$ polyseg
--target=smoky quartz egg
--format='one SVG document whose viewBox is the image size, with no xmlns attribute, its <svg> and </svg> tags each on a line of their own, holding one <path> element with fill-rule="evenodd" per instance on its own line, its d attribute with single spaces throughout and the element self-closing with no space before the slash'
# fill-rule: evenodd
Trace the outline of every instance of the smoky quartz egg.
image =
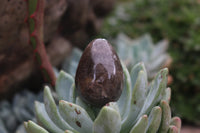
<svg viewBox="0 0 200 133">
<path fill-rule="evenodd" d="M 76 88 L 79 96 L 86 102 L 95 106 L 102 106 L 110 102 L 112 102 L 118 100 L 122 92 L 123 86 L 123 70 L 118 56 L 111 45 L 109 44 L 107 40 L 103 39 L 96 39 L 91 42 L 90 42 L 83 53 L 81 58 L 76 72 L 75 81 Z"/>
</svg>

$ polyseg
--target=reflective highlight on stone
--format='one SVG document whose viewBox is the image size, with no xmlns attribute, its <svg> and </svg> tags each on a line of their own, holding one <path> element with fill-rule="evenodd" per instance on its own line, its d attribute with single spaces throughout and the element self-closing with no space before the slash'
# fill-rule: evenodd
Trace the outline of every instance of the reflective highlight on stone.
<svg viewBox="0 0 200 133">
<path fill-rule="evenodd" d="M 104 39 L 97 39 L 93 41 L 86 47 L 86 48 L 80 60 L 77 70 L 75 80 L 76 88 L 78 93 L 83 100 L 93 105 L 100 106 L 102 106 L 109 102 L 118 100 L 122 92 L 123 86 L 123 72 L 121 64 L 119 59 L 116 53 L 110 44 Z"/>
</svg>

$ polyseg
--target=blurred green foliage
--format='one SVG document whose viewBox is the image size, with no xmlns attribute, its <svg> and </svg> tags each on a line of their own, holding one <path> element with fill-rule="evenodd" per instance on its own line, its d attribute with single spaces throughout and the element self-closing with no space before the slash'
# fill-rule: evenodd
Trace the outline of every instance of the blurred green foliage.
<svg viewBox="0 0 200 133">
<path fill-rule="evenodd" d="M 200 1 L 198 0 L 134 0 L 127 2 L 121 0 L 116 9 L 106 21 L 103 27 L 101 35 L 107 38 L 114 38 L 120 32 L 125 32 L 129 37 L 135 38 L 140 36 L 147 32 L 151 34 L 155 42 L 164 38 L 170 40 L 170 46 L 169 51 L 173 59 L 173 63 L 170 72 L 173 76 L 174 80 L 173 84 L 171 85 L 172 89 L 172 106 L 176 114 L 189 121 L 200 124 L 200 58 Z"/>
</svg>

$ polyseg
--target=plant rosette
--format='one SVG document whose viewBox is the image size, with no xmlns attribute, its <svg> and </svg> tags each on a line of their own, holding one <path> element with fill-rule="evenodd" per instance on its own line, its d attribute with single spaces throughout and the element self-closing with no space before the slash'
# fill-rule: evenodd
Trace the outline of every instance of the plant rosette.
<svg viewBox="0 0 200 133">
<path fill-rule="evenodd" d="M 112 58 L 116 58 L 116 62 L 111 59 L 107 62 L 102 63 L 104 67 L 100 65 L 98 69 L 94 65 L 96 63 L 91 63 L 88 58 L 93 59 L 92 62 L 100 62 L 104 60 L 102 57 L 102 51 L 106 52 L 107 56 L 116 55 L 111 46 L 105 39 L 97 39 L 89 44 L 79 61 L 88 64 L 84 66 L 80 63 L 76 75 L 75 79 L 69 74 L 62 71 L 60 72 L 56 81 L 55 91 L 56 97 L 53 97 L 50 87 L 45 86 L 44 91 L 44 103 L 39 102 L 35 102 L 35 112 L 38 125 L 32 121 L 24 122 L 24 125 L 27 133 L 105 133 L 180 133 L 181 126 L 181 122 L 180 118 L 176 117 L 171 118 L 171 112 L 169 104 L 171 95 L 171 89 L 167 87 L 167 79 L 168 69 L 165 68 L 159 71 L 154 78 L 151 83 L 148 83 L 147 73 L 143 63 L 139 63 L 134 66 L 129 73 L 125 65 L 122 64 L 122 71 L 119 66 L 115 73 L 123 71 L 123 77 L 116 81 L 114 85 L 108 80 L 117 80 L 116 77 L 112 77 L 114 72 L 109 70 L 114 70 L 116 63 L 120 62 L 117 56 Z M 109 78 L 105 78 L 98 82 L 92 82 L 94 78 L 91 79 L 88 77 L 96 75 L 95 81 L 102 77 L 97 75 L 100 73 L 104 75 L 106 71 Z M 104 45 L 98 45 L 97 53 L 95 53 L 90 46 L 99 41 L 96 40 L 100 40 L 99 43 Z M 89 91 L 99 91 L 95 89 L 100 89 L 101 94 L 96 94 L 93 96 L 88 97 Z M 77 75 L 80 74 L 79 70 L 83 73 L 89 71 L 87 76 L 82 78 L 78 78 Z M 114 88 L 110 88 L 110 86 L 116 86 L 116 83 L 120 85 L 123 81 L 122 87 Z M 102 88 L 97 85 L 104 82 L 109 83 Z M 88 89 L 86 86 L 90 87 L 91 84 L 97 84 L 95 88 Z M 84 80 L 85 85 L 80 85 L 78 90 L 76 86 Z M 107 89 L 113 89 L 113 95 L 110 91 L 106 92 Z M 90 69 L 86 69 L 89 64 L 93 65 Z M 89 52 L 91 57 L 86 56 Z M 87 96 L 82 96 L 86 93 L 83 91 L 86 91 Z M 102 70 L 104 68 L 110 71 Z M 91 102 L 96 99 L 95 103 Z M 121 91 L 121 95 L 117 94 Z M 99 50 L 101 54 L 98 54 Z M 106 100 L 107 104 L 104 104 Z M 105 46 L 104 48 L 100 46 Z"/>
</svg>

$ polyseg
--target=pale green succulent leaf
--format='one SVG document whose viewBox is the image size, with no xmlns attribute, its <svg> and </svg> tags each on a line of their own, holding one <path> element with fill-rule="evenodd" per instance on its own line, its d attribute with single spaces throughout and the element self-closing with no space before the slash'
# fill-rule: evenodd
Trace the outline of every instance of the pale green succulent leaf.
<svg viewBox="0 0 200 133">
<path fill-rule="evenodd" d="M 170 122 L 170 125 L 173 125 L 177 127 L 178 131 L 178 133 L 180 133 L 181 129 L 181 119 L 178 117 L 173 117 Z"/>
<path fill-rule="evenodd" d="M 57 77 L 55 89 L 58 96 L 59 100 L 65 100 L 71 102 L 75 102 L 75 95 L 74 82 L 74 78 L 70 75 L 69 74 L 64 72 L 65 71 L 61 71 L 59 74 L 58 79 Z"/>
<path fill-rule="evenodd" d="M 69 130 L 65 130 L 65 132 L 63 133 L 75 133 Z"/>
<path fill-rule="evenodd" d="M 85 109 L 88 114 L 93 121 L 95 118 L 95 114 L 93 110 L 94 110 L 92 106 L 86 103 L 82 100 L 80 99 L 82 98 L 77 97 L 76 100 L 76 104 L 80 106 Z"/>
<path fill-rule="evenodd" d="M 154 107 L 150 113 L 148 121 L 148 128 L 147 133 L 156 133 L 158 130 L 161 122 L 162 112 L 161 108 L 159 106 L 155 106 L 157 107 Z"/>
<path fill-rule="evenodd" d="M 160 69 L 160 65 L 161 67 L 163 63 L 164 65 L 166 61 L 169 57 L 169 55 L 167 54 L 161 54 L 163 55 L 159 55 L 156 59 L 152 59 L 151 61 L 151 65 L 148 65 L 148 71 L 151 72 L 156 72 Z"/>
<path fill-rule="evenodd" d="M 148 119 L 147 115 L 145 115 L 141 117 L 134 126 L 131 130 L 130 133 L 146 133 L 147 128 L 148 124 Z M 121 133 L 123 133 L 122 131 Z"/>
<path fill-rule="evenodd" d="M 117 102 L 119 108 L 120 106 L 119 111 L 121 116 L 122 122 L 125 118 L 126 117 L 127 117 L 130 105 L 131 93 L 131 79 L 128 71 L 124 64 L 122 63 L 123 70 L 124 74 L 124 87 L 121 95 L 118 101 Z"/>
<path fill-rule="evenodd" d="M 176 126 L 172 125 L 168 128 L 170 129 L 166 132 L 169 133 L 178 133 L 178 130 Z"/>
<path fill-rule="evenodd" d="M 168 47 L 168 43 L 169 44 L 168 40 L 163 40 L 159 42 L 155 45 L 153 46 L 155 46 L 153 50 L 151 58 L 152 60 L 156 58 L 166 52 L 166 51 Z"/>
<path fill-rule="evenodd" d="M 147 83 L 148 82 L 147 79 L 146 69 L 145 68 L 144 63 L 141 62 L 137 64 L 131 69 L 130 75 L 131 77 L 131 84 L 132 86 L 131 93 L 133 91 L 132 88 L 133 89 L 136 83 L 138 76 L 138 74 L 141 70 L 144 71 L 145 77 L 146 77 L 145 82 Z"/>
<path fill-rule="evenodd" d="M 117 102 L 110 102 L 105 105 L 113 109 L 119 113 L 120 113 L 119 108 Z"/>
<path fill-rule="evenodd" d="M 162 117 L 161 122 L 158 133 L 166 133 L 168 130 L 170 125 L 171 117 L 171 112 L 170 107 L 168 103 L 168 102 L 162 100 L 160 103 L 160 107 L 162 108 Z"/>
<path fill-rule="evenodd" d="M 148 57 L 150 57 L 150 55 L 152 52 L 153 46 L 153 42 L 151 36 L 148 34 L 143 35 L 141 38 L 138 39 L 139 42 L 138 45 L 140 45 L 140 51 L 144 51 L 145 49 L 146 53 L 148 53 Z"/>
<path fill-rule="evenodd" d="M 125 118 L 123 122 L 122 120 L 122 132 L 126 132 L 130 130 L 132 126 L 137 122 L 135 121 L 142 108 L 146 98 L 147 85 L 146 78 L 147 78 L 145 73 L 142 69 L 138 74 L 137 81 L 136 80 L 135 85 L 133 89 L 131 101 L 129 113 L 126 119 Z"/>
<path fill-rule="evenodd" d="M 48 131 L 52 133 L 63 133 L 64 131 L 58 127 L 54 123 L 49 117 L 45 109 L 45 107 L 43 103 L 35 102 L 35 111 L 38 124 L 39 122 L 40 124 L 40 125 Z"/>
<path fill-rule="evenodd" d="M 115 42 L 116 45 L 114 45 L 116 48 L 116 50 L 121 60 L 123 60 L 123 62 L 126 66 L 131 65 L 129 64 L 133 61 L 133 57 L 132 54 L 133 56 L 132 49 L 130 48 L 132 44 L 132 43 L 130 39 L 131 38 L 128 38 L 125 34 L 121 33 L 119 34 L 118 35 L 118 36 Z"/>
<path fill-rule="evenodd" d="M 29 122 L 25 122 L 24 124 L 26 128 L 27 133 L 50 133 L 48 131 L 43 128 L 32 121 L 27 121 Z"/>
<path fill-rule="evenodd" d="M 60 102 L 59 100 L 59 111 L 64 120 L 71 126 L 76 130 L 82 133 L 91 133 L 92 131 L 93 122 L 91 118 L 89 116 L 87 112 L 81 107 L 75 104 L 65 101 L 61 100 Z"/>
<path fill-rule="evenodd" d="M 7 133 L 6 128 L 5 128 L 3 123 L 1 119 L 0 120 L 0 133 Z"/>
<path fill-rule="evenodd" d="M 45 86 L 44 93 L 44 100 L 46 112 L 47 112 L 50 118 L 57 126 L 63 130 L 71 130 L 75 132 L 78 132 L 76 131 L 67 123 L 65 121 L 60 115 L 57 109 L 57 107 L 54 100 L 49 87 L 47 86 Z"/>
<path fill-rule="evenodd" d="M 119 113 L 114 109 L 108 106 L 104 106 L 101 110 L 99 114 L 94 122 L 93 131 L 93 133 L 119 133 L 121 128 L 121 118 Z"/>
<path fill-rule="evenodd" d="M 64 62 L 63 66 L 62 67 L 65 71 L 74 77 L 75 77 L 77 66 L 78 68 L 79 61 L 81 57 L 82 53 L 82 52 L 81 50 L 77 48 L 73 48 L 73 50 L 71 52 L 70 56 L 67 58 L 66 59 Z"/>
<path fill-rule="evenodd" d="M 159 72 L 151 83 L 148 89 L 148 94 L 146 98 L 145 102 L 142 109 L 140 113 L 141 114 L 137 116 L 139 117 L 144 114 L 148 114 L 150 112 L 152 108 L 158 104 L 162 98 L 163 98 L 167 83 L 167 79 L 168 69 L 166 68 L 164 69 L 163 69 Z"/>
<path fill-rule="evenodd" d="M 24 127 L 26 132 L 29 133 L 30 133 L 28 129 L 28 122 L 24 122 Z"/>
<path fill-rule="evenodd" d="M 167 102 L 168 102 L 169 105 L 171 98 L 171 88 L 169 87 L 165 89 L 165 91 L 164 95 L 162 99 L 163 100 Z"/>
</svg>

